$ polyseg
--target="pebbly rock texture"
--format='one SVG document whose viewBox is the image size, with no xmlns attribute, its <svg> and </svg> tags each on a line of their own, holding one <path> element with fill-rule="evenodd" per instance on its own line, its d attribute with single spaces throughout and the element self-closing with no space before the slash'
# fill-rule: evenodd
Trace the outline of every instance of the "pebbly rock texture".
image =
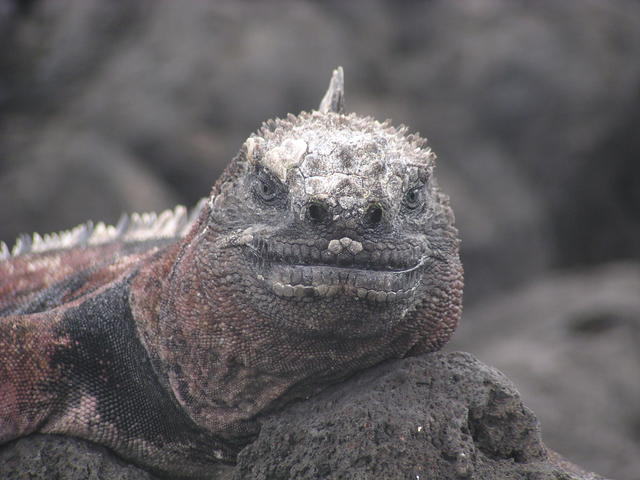
<svg viewBox="0 0 640 480">
<path fill-rule="evenodd" d="M 599 478 L 590 474 L 568 471 L 551 460 L 541 439 L 538 422 L 532 412 L 523 405 L 513 384 L 500 373 L 465 353 L 437 353 L 387 363 L 368 371 L 309 400 L 265 420 L 258 440 L 243 450 L 239 457 L 234 479 L 359 479 L 374 478 L 397 479 L 544 479 Z"/>
<path fill-rule="evenodd" d="M 164 477 L 158 477 L 147 471 L 123 461 L 106 448 L 81 439 L 54 435 L 33 435 L 13 442 L 0 448 L 0 479 L 6 480 L 157 480 Z M 233 468 L 222 464 L 216 471 L 212 470 L 212 478 L 216 480 L 229 480 Z"/>
<path fill-rule="evenodd" d="M 67 437 L 48 435 L 35 435 L 18 440 L 0 448 L 0 477 L 4 480 L 49 480 L 53 479 L 70 480 L 154 480 L 153 476 L 134 466 L 126 464 L 117 458 L 106 449 L 97 445 L 81 440 Z"/>
<path fill-rule="evenodd" d="M 640 368 L 640 264 L 629 262 L 609 264 L 594 268 L 552 275 L 542 280 L 467 309 L 462 323 L 448 348 L 467 350 L 504 372 L 517 386 L 527 404 L 538 414 L 546 444 L 580 465 L 619 480 L 636 480 L 640 471 L 640 385 L 638 381 Z"/>
<path fill-rule="evenodd" d="M 266 417 L 257 440 L 242 451 L 235 467 L 222 468 L 211 476 L 220 480 L 259 479 L 387 479 L 518 479 L 597 480 L 601 477 L 580 470 L 547 450 L 541 440 L 539 424 L 535 416 L 522 402 L 514 386 L 505 376 L 465 353 L 437 353 L 384 363 L 347 381 L 329 388 L 318 396 Z M 14 480 L 56 478 L 105 480 L 135 478 L 150 479 L 154 477 L 134 467 L 125 465 L 106 450 L 78 440 L 59 437 L 36 436 L 18 441 L 0 449 L 0 477 Z"/>
</svg>

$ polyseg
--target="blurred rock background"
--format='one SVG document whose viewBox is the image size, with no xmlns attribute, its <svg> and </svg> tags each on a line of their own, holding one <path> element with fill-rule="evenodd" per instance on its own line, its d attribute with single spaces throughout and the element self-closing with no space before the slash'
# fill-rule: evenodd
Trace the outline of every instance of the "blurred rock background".
<svg viewBox="0 0 640 480">
<path fill-rule="evenodd" d="M 206 1 L 0 0 L 0 239 L 12 244 L 18 233 L 59 231 L 89 219 L 115 222 L 122 212 L 163 210 L 177 203 L 192 205 L 209 191 L 211 184 L 251 131 L 267 118 L 316 107 L 325 89 L 332 69 L 339 64 L 346 68 L 347 110 L 404 123 L 428 137 L 439 158 L 440 183 L 451 196 L 463 240 L 463 258 L 467 276 L 466 309 L 462 325 L 449 349 L 464 349 L 502 370 L 519 386 L 524 400 L 541 419 L 545 441 L 577 464 L 618 479 L 640 479 L 640 119 L 640 3 L 636 0 L 569 0 L 359 1 Z"/>
</svg>

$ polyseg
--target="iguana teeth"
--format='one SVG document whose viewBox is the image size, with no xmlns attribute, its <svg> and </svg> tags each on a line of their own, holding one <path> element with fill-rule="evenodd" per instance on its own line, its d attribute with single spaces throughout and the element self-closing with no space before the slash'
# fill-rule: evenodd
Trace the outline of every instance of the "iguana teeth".
<svg viewBox="0 0 640 480">
<path fill-rule="evenodd" d="M 351 254 L 355 255 L 364 249 L 361 242 L 356 241 L 352 241 L 347 247 L 347 248 Z"/>
<path fill-rule="evenodd" d="M 327 285 L 320 285 L 316 287 L 315 287 L 317 291 L 320 296 L 326 296 L 328 292 L 329 288 L 329 286 Z"/>
<path fill-rule="evenodd" d="M 275 293 L 280 296 L 285 296 L 284 293 L 284 286 L 283 284 L 279 282 L 275 282 L 272 286 L 274 293 Z"/>
<path fill-rule="evenodd" d="M 327 250 L 335 255 L 339 254 L 343 249 L 343 245 L 342 244 L 339 240 L 335 239 L 334 239 L 330 241 L 328 245 Z"/>
<path fill-rule="evenodd" d="M 359 288 L 337 285 L 328 285 L 324 284 L 311 286 L 299 284 L 284 284 L 280 282 L 274 282 L 272 285 L 272 291 L 277 295 L 283 297 L 287 297 L 296 299 L 312 297 L 331 297 L 341 293 L 350 296 L 354 295 L 358 298 L 378 303 L 392 302 L 398 300 L 407 298 L 413 293 L 414 289 L 398 291 L 398 292 L 388 291 L 390 292 L 371 289 Z"/>
<path fill-rule="evenodd" d="M 368 290 L 367 293 L 366 299 L 370 301 L 375 301 L 377 297 L 377 292 L 373 290 Z"/>
<path fill-rule="evenodd" d="M 334 296 L 339 293 L 339 292 L 341 289 L 341 287 L 337 285 L 330 285 L 327 294 L 327 296 Z"/>
<path fill-rule="evenodd" d="M 386 292 L 381 291 L 377 291 L 379 292 L 376 292 L 376 296 L 375 301 L 379 302 L 380 303 L 384 302 L 387 300 L 387 296 Z"/>
<path fill-rule="evenodd" d="M 292 286 L 290 285 L 283 285 L 282 294 L 282 295 L 286 297 L 290 297 L 294 296 L 294 290 Z"/>
</svg>

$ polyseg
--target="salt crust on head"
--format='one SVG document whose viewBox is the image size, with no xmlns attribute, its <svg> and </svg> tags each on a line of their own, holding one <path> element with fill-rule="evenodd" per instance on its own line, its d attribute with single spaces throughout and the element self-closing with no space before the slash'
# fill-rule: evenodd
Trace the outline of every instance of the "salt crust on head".
<svg viewBox="0 0 640 480">
<path fill-rule="evenodd" d="M 355 114 L 346 115 L 332 112 L 313 111 L 265 122 L 260 129 L 246 141 L 244 149 L 249 165 L 261 165 L 288 187 L 292 200 L 301 204 L 314 199 L 325 201 L 331 205 L 338 204 L 345 209 L 354 208 L 358 203 L 362 209 L 371 202 L 401 198 L 402 193 L 416 185 L 420 179 L 428 177 L 433 169 L 435 157 L 423 138 L 416 134 L 408 134 L 406 126 L 394 127 L 387 121 L 381 123 L 369 117 L 361 117 Z"/>
</svg>

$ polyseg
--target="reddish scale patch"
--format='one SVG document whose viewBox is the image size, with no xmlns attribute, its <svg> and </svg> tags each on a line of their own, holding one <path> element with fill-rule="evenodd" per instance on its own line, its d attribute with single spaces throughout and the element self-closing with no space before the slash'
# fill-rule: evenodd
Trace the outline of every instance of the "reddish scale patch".
<svg viewBox="0 0 640 480">
<path fill-rule="evenodd" d="M 39 314 L 17 317 L 4 317 L 0 323 L 0 408 L 0 444 L 17 437 L 32 433 L 51 414 L 56 405 L 55 394 L 38 391 L 38 385 L 45 380 L 55 382 L 61 374 L 52 367 L 51 356 L 57 348 L 70 345 L 67 337 L 59 337 L 53 334 L 53 328 L 62 319 L 62 313 L 54 315 Z"/>
<path fill-rule="evenodd" d="M 84 274 L 83 280 L 78 288 L 67 291 L 61 299 L 59 305 L 79 297 L 113 281 L 148 256 L 158 251 L 159 247 L 152 247 L 143 252 L 123 253 L 123 245 L 121 241 L 102 245 L 22 255 L 0 263 L 0 311 L 18 307 L 27 303 L 42 291 L 66 280 L 70 280 Z"/>
<path fill-rule="evenodd" d="M 60 373 L 52 365 L 51 356 L 60 347 L 71 347 L 71 341 L 54 333 L 69 308 L 76 307 L 88 294 L 96 293 L 159 251 L 161 247 L 141 244 L 138 252 L 129 245 L 130 253 L 125 253 L 123 243 L 111 243 L 105 245 L 22 255 L 0 263 L 0 310 L 16 308 L 26 304 L 47 289 L 58 284 L 81 276 L 82 282 L 73 283 L 55 304 L 48 303 L 47 311 L 25 315 L 0 317 L 0 443 L 31 433 L 54 413 L 60 401 L 54 393 L 42 391 L 39 387 L 43 382 L 54 383 L 60 378 Z M 62 304 L 65 308 L 51 309 Z"/>
</svg>

